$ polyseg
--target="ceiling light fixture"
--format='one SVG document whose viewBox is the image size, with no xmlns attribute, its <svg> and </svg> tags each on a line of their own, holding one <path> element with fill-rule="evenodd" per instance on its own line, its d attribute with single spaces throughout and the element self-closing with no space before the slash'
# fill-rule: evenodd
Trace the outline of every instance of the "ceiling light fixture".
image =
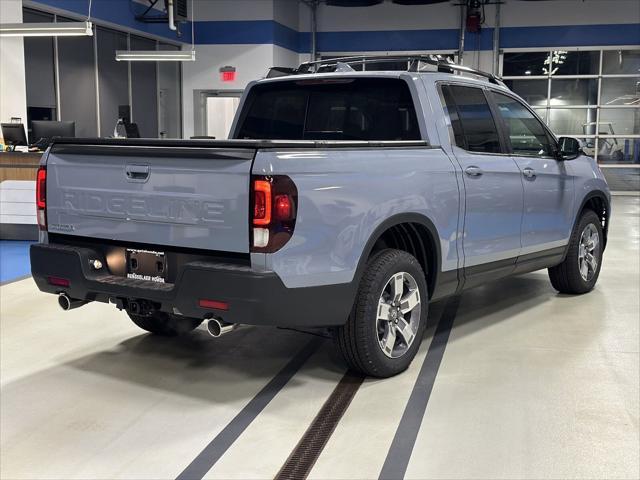
<svg viewBox="0 0 640 480">
<path fill-rule="evenodd" d="M 5 24 L 0 24 L 0 36 L 19 36 L 23 37 L 40 36 L 93 36 L 92 22 L 87 21 L 84 22 L 48 23 L 27 23 Z"/>
<path fill-rule="evenodd" d="M 31 23 L 20 23 L 0 24 L 0 36 L 5 37 L 22 37 L 55 36 L 93 36 L 93 25 L 91 21 L 91 12 L 92 0 L 89 0 L 88 15 L 86 21 L 79 22 Z"/>
<path fill-rule="evenodd" d="M 130 51 L 118 50 L 116 53 L 116 60 L 119 61 L 195 61 L 195 50 L 186 51 L 146 50 Z"/>
</svg>

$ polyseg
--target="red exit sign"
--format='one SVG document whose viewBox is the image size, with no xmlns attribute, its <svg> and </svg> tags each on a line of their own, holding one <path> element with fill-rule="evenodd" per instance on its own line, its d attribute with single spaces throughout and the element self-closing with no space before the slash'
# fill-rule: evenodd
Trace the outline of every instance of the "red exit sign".
<svg viewBox="0 0 640 480">
<path fill-rule="evenodd" d="M 220 80 L 223 82 L 234 82 L 236 78 L 236 68 L 231 66 L 224 66 L 219 69 L 220 76 Z"/>
</svg>

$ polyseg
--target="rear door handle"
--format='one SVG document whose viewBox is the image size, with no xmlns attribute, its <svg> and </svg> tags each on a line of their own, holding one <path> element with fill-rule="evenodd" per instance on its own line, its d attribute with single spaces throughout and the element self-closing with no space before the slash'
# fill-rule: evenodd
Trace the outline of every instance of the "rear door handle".
<svg viewBox="0 0 640 480">
<path fill-rule="evenodd" d="M 529 167 L 523 169 L 523 175 L 528 178 L 535 178 L 536 176 L 536 171 L 533 169 Z"/>
<path fill-rule="evenodd" d="M 125 170 L 128 181 L 139 182 L 144 182 L 148 179 L 149 175 L 149 165 L 131 165 L 126 165 Z"/>
<path fill-rule="evenodd" d="M 465 173 L 469 176 L 474 177 L 481 176 L 483 173 L 482 169 L 476 166 L 470 166 L 465 169 Z"/>
</svg>

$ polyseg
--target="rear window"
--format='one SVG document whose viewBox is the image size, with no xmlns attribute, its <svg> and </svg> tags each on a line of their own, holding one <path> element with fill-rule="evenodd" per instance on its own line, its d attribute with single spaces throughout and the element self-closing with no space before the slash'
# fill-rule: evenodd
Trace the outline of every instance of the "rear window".
<svg viewBox="0 0 640 480">
<path fill-rule="evenodd" d="M 406 82 L 396 79 L 333 79 L 321 82 L 314 80 L 281 82 L 259 85 L 252 88 L 240 119 L 240 127 L 235 138 L 248 139 L 321 140 L 421 140 L 413 101 Z"/>
</svg>

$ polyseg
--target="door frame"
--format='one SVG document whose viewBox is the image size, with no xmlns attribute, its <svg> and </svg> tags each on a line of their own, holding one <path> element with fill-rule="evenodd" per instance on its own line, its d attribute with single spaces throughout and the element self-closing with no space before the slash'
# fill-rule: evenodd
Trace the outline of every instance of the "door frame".
<svg viewBox="0 0 640 480">
<path fill-rule="evenodd" d="M 233 97 L 240 98 L 245 90 L 239 89 L 220 90 L 218 89 L 207 90 L 199 89 L 194 91 L 194 136 L 202 136 L 206 135 L 208 130 L 207 117 L 207 99 L 211 97 Z"/>
</svg>

